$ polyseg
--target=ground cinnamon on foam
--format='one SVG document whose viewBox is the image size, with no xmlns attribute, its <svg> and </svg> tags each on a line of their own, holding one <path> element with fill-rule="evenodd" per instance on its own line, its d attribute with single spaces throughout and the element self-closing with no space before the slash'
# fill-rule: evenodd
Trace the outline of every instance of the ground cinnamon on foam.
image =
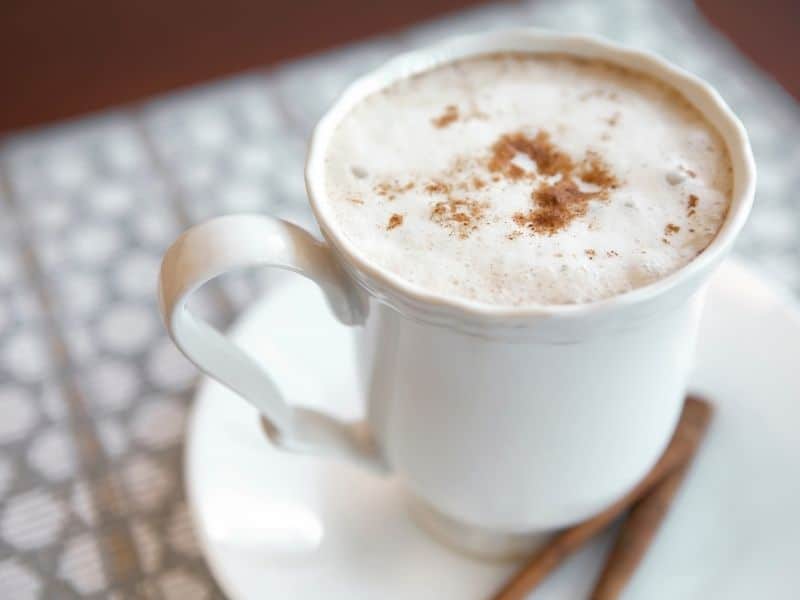
<svg viewBox="0 0 800 600">
<path fill-rule="evenodd" d="M 431 220 L 440 225 L 447 228 L 454 234 L 463 239 L 467 238 L 471 233 L 477 229 L 484 216 L 486 204 L 474 200 L 450 198 L 448 200 L 436 202 L 431 211 Z"/>
<path fill-rule="evenodd" d="M 425 186 L 425 190 L 430 193 L 441 194 L 446 194 L 450 192 L 450 185 L 441 181 L 435 180 L 430 182 Z"/>
<path fill-rule="evenodd" d="M 470 160 L 460 156 L 450 169 L 427 183 L 423 188 L 428 194 L 447 197 L 432 204 L 430 219 L 464 240 L 485 220 L 487 204 L 465 197 L 453 195 L 453 185 L 445 181 L 447 177 L 464 170 L 468 162 L 485 169 L 493 182 L 506 178 L 513 181 L 530 180 L 533 185 L 530 193 L 533 206 L 528 212 L 517 212 L 511 216 L 512 222 L 520 229 L 509 234 L 508 238 L 514 240 L 525 231 L 534 233 L 551 235 L 569 226 L 572 221 L 587 214 L 590 200 L 606 200 L 610 190 L 618 186 L 617 179 L 597 153 L 589 151 L 584 159 L 576 164 L 569 155 L 553 143 L 548 132 L 541 130 L 533 138 L 522 132 L 505 133 L 491 145 L 488 156 Z M 378 183 L 374 189 L 377 194 L 392 200 L 398 195 L 409 191 L 415 187 L 414 182 L 403 183 L 393 180 Z M 536 166 L 536 173 L 522 168 L 513 161 L 521 154 L 527 156 Z M 479 190 L 486 186 L 486 181 L 477 175 L 470 180 L 472 189 Z M 402 216 L 394 213 L 386 227 L 390 230 L 402 224 Z M 468 183 L 456 186 L 460 192 L 470 192 Z M 457 114 L 449 108 L 440 119 Z M 549 181 L 540 181 L 543 175 Z"/>
<path fill-rule="evenodd" d="M 579 165 L 575 166 L 569 156 L 557 149 L 546 132 L 540 131 L 533 140 L 520 133 L 505 136 L 493 147 L 494 153 L 489 165 L 490 170 L 507 171 L 505 167 L 514 157 L 517 152 L 525 152 L 536 164 L 539 172 L 546 175 L 560 175 L 561 179 L 551 184 L 543 184 L 533 189 L 531 195 L 534 207 L 526 213 L 517 212 L 512 218 L 515 224 L 536 233 L 551 235 L 565 228 L 574 220 L 587 214 L 589 200 L 604 200 L 608 198 L 608 192 L 618 185 L 617 179 L 609 170 L 599 155 L 590 152 Z M 583 182 L 599 188 L 592 191 L 583 191 L 574 180 L 575 175 Z M 514 180 L 515 174 L 510 171 L 509 176 Z M 509 147 L 514 150 L 509 159 Z"/>
<path fill-rule="evenodd" d="M 599 155 L 593 152 L 589 152 L 586 159 L 580 169 L 580 178 L 583 182 L 599 186 L 599 187 L 609 189 L 616 187 L 618 183 L 615 177 L 611 174 Z"/>
<path fill-rule="evenodd" d="M 448 126 L 459 119 L 459 111 L 457 106 L 453 105 L 449 105 L 445 107 L 443 114 L 433 119 L 432 120 L 433 125 L 438 128 L 444 128 Z"/>
<path fill-rule="evenodd" d="M 554 175 L 558 173 L 567 173 L 573 169 L 572 159 L 565 153 L 561 151 L 551 142 L 549 134 L 544 131 L 539 131 L 535 137 L 531 138 L 520 132 L 503 135 L 492 147 L 492 152 L 488 167 L 490 171 L 503 174 L 512 179 L 519 179 L 527 173 L 512 162 L 517 154 L 525 154 L 535 163 L 540 174 L 545 175 Z"/>
<path fill-rule="evenodd" d="M 415 187 L 415 183 L 412 181 L 402 184 L 396 180 L 386 181 L 377 184 L 374 189 L 375 193 L 379 195 L 387 198 L 390 200 L 394 200 L 397 194 L 400 194 L 409 191 Z"/>
<path fill-rule="evenodd" d="M 699 199 L 695 194 L 690 194 L 687 204 L 687 216 L 693 216 L 696 212 L 695 207 L 696 209 Z"/>
<path fill-rule="evenodd" d="M 401 214 L 395 213 L 390 216 L 386 229 L 391 230 L 403 224 L 404 217 Z"/>
</svg>

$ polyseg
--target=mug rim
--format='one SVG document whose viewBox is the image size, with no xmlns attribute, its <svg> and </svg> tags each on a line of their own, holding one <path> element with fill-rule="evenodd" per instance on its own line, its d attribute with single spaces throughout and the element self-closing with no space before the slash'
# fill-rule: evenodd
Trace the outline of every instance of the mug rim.
<svg viewBox="0 0 800 600">
<path fill-rule="evenodd" d="M 310 205 L 323 235 L 343 260 L 345 269 L 371 293 L 386 303 L 407 313 L 434 314 L 437 320 L 502 324 L 515 324 L 544 317 L 584 317 L 656 300 L 671 290 L 710 271 L 727 253 L 745 223 L 751 209 L 755 190 L 756 172 L 751 146 L 744 126 L 715 89 L 701 78 L 648 51 L 634 49 L 593 35 L 561 33 L 534 28 L 514 28 L 454 37 L 434 45 L 401 54 L 349 84 L 315 127 L 311 137 L 305 171 L 306 187 Z M 649 75 L 677 90 L 719 133 L 727 148 L 733 171 L 733 188 L 728 212 L 715 237 L 707 247 L 687 264 L 649 284 L 601 300 L 569 304 L 547 304 L 527 303 L 521 306 L 493 304 L 433 292 L 378 265 L 346 237 L 335 224 L 330 203 L 326 202 L 325 177 L 325 158 L 328 145 L 336 127 L 358 102 L 400 80 L 456 60 L 500 52 L 558 53 L 587 58 L 598 58 Z"/>
</svg>

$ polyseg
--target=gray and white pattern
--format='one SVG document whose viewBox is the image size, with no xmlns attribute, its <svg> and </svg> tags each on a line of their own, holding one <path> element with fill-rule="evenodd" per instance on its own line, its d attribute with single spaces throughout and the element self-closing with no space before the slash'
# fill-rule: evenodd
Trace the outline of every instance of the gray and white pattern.
<svg viewBox="0 0 800 600">
<path fill-rule="evenodd" d="M 795 293 L 800 295 L 800 217 L 792 194 L 800 185 L 800 114 L 796 104 L 701 20 L 689 3 L 651 0 L 544 0 L 486 6 L 426 23 L 404 31 L 108 113 L 8 137 L 0 152 L 0 598 L 221 598 L 202 558 L 192 528 L 182 485 L 182 444 L 196 373 L 166 337 L 155 310 L 155 281 L 161 253 L 180 230 L 199 220 L 230 212 L 269 212 L 309 226 L 302 175 L 306 141 L 313 124 L 348 81 L 400 51 L 463 32 L 524 25 L 592 32 L 659 53 L 711 81 L 739 113 L 751 135 L 760 172 L 756 208 L 736 251 Z M 207 290 L 194 307 L 223 326 L 261 291 L 269 274 L 245 272 Z"/>
</svg>

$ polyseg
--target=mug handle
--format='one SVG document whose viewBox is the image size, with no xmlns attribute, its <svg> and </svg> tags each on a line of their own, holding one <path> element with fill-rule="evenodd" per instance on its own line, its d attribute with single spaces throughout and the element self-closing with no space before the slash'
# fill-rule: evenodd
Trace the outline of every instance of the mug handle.
<svg viewBox="0 0 800 600">
<path fill-rule="evenodd" d="M 344 324 L 354 325 L 362 321 L 362 314 L 355 291 L 328 246 L 303 229 L 285 221 L 261 215 L 234 215 L 216 218 L 186 230 L 168 249 L 162 261 L 159 279 L 159 309 L 170 336 L 179 349 L 203 372 L 235 391 L 259 411 L 265 431 L 273 443 L 286 450 L 334 456 L 347 459 L 376 472 L 388 470 L 365 421 L 346 423 L 322 412 L 287 404 L 266 369 L 217 330 L 191 313 L 186 306 L 188 298 L 205 283 L 225 273 L 254 266 L 269 266 L 293 271 L 309 278 L 322 289 L 336 317 Z"/>
</svg>

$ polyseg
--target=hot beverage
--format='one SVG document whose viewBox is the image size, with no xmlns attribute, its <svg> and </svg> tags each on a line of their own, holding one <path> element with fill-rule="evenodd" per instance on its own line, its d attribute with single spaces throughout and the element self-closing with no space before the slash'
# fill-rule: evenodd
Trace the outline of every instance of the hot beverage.
<svg viewBox="0 0 800 600">
<path fill-rule="evenodd" d="M 341 231 L 374 263 L 429 291 L 495 305 L 568 304 L 601 300 L 655 282 L 686 265 L 709 245 L 721 226 L 730 204 L 732 180 L 730 159 L 720 135 L 680 93 L 653 78 L 600 60 L 584 60 L 561 55 L 495 54 L 453 62 L 400 81 L 360 102 L 340 123 L 329 145 L 326 164 L 326 195 Z"/>
</svg>

